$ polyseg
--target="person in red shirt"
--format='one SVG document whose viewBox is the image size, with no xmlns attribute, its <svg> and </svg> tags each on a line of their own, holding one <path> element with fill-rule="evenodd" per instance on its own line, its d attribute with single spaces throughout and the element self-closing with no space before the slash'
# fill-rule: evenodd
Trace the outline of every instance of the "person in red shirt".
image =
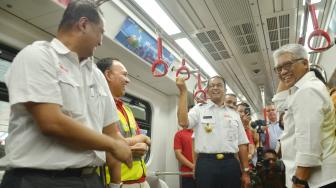
<svg viewBox="0 0 336 188">
<path fill-rule="evenodd" d="M 193 153 L 193 149 L 192 144 L 193 146 L 193 141 L 192 137 L 193 131 L 192 129 L 183 129 L 177 132 L 176 133 L 174 139 L 174 147 L 175 155 L 180 164 L 181 164 L 180 169 L 181 172 L 187 172 L 192 173 L 194 170 L 195 164 L 194 166 Z M 181 188 L 196 188 L 195 180 L 194 179 L 192 174 L 186 174 L 181 176 Z"/>
</svg>

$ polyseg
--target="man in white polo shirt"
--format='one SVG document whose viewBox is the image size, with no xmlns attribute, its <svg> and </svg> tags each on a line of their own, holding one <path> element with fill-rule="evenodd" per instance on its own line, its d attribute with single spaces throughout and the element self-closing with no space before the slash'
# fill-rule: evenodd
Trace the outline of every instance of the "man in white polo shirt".
<svg viewBox="0 0 336 188">
<path fill-rule="evenodd" d="M 296 44 L 288 44 L 275 51 L 273 55 L 275 63 L 275 71 L 278 76 L 280 81 L 278 87 L 277 94 L 274 96 L 273 101 L 280 112 L 285 112 L 284 119 L 284 130 L 281 139 L 282 159 L 286 168 L 286 186 L 289 188 L 300 188 L 304 187 L 317 188 L 336 188 L 336 137 L 335 132 L 336 128 L 335 121 L 335 110 L 327 89 L 325 85 L 315 76 L 314 72 L 309 71 L 308 53 L 302 45 Z"/>
<path fill-rule="evenodd" d="M 7 168 L 1 186 L 3 188 L 41 188 L 68 187 L 77 188 L 88 187 L 103 188 L 104 186 L 95 172 L 97 167 L 105 163 L 105 154 L 112 155 L 119 160 L 130 165 L 132 161 L 130 148 L 124 140 L 119 137 L 115 130 L 116 122 L 119 121 L 115 105 L 104 77 L 90 58 L 95 48 L 101 45 L 104 29 L 104 23 L 95 4 L 88 0 L 71 1 L 65 11 L 57 33 L 57 37 L 50 42 L 38 41 L 24 48 L 15 58 L 12 65 L 6 75 L 6 83 L 8 88 L 11 107 L 11 115 L 9 123 L 9 135 L 6 140 L 6 156 L 0 160 L 0 166 Z"/>
</svg>

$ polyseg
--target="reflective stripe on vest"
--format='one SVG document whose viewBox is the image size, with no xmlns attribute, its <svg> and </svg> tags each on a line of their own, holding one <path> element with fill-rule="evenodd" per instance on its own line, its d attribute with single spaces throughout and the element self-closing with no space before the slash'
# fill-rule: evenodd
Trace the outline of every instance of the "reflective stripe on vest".
<svg viewBox="0 0 336 188">
<path fill-rule="evenodd" d="M 146 169 L 145 164 L 143 159 L 139 160 L 135 160 L 134 159 L 132 168 L 130 169 L 124 164 L 122 162 L 121 167 L 121 181 L 123 181 L 138 180 L 146 174 Z M 136 135 L 137 125 L 134 117 L 132 112 L 127 106 L 123 105 L 123 107 L 126 113 L 128 118 L 129 124 L 128 123 L 122 112 L 118 110 L 118 114 L 120 121 L 119 125 L 118 123 L 120 133 L 126 138 L 128 137 L 132 137 Z M 108 184 L 110 181 L 110 177 L 109 172 L 106 168 L 106 178 Z"/>
</svg>

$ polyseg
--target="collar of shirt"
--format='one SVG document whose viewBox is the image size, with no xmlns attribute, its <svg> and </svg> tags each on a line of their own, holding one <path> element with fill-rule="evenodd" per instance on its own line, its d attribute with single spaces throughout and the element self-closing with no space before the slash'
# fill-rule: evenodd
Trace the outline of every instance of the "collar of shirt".
<svg viewBox="0 0 336 188">
<path fill-rule="evenodd" d="M 207 103 L 208 108 L 210 108 L 214 106 L 221 108 L 224 108 L 225 107 L 223 102 L 223 105 L 220 106 L 214 103 L 212 100 L 208 99 L 206 105 Z"/>
<path fill-rule="evenodd" d="M 314 73 L 311 71 L 309 72 L 307 72 L 301 79 L 296 82 L 294 86 L 293 86 L 289 89 L 289 93 L 291 94 L 295 93 L 296 90 L 303 86 L 303 85 L 306 81 L 311 79 L 315 77 Z"/>
<path fill-rule="evenodd" d="M 59 39 L 55 38 L 50 42 L 51 47 L 59 54 L 66 55 L 66 54 L 70 54 L 72 57 L 72 58 L 76 59 L 76 62 L 78 62 L 78 58 L 79 59 L 77 54 L 73 52 L 62 43 Z M 80 66 L 85 66 L 90 70 L 92 70 L 93 66 L 93 60 L 92 58 L 88 58 L 84 60 L 83 59 L 80 63 Z"/>
</svg>

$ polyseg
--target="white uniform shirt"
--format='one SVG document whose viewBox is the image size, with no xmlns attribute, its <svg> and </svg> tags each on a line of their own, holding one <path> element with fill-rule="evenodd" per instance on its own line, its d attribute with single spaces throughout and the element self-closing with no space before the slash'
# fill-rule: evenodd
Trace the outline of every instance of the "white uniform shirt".
<svg viewBox="0 0 336 188">
<path fill-rule="evenodd" d="M 188 115 L 189 123 L 189 128 L 194 128 L 195 140 L 195 149 L 196 153 L 237 153 L 239 150 L 238 146 L 244 144 L 248 144 L 249 142 L 247 137 L 239 115 L 237 112 L 227 107 L 215 105 L 211 100 L 208 100 L 206 104 L 199 104 L 194 107 L 190 111 Z M 206 132 L 205 128 L 208 124 L 213 130 L 210 132 Z"/>
<path fill-rule="evenodd" d="M 293 87 L 288 90 L 280 92 L 274 96 L 273 101 L 277 107 L 278 111 L 285 111 L 284 120 L 284 130 L 281 138 L 282 156 L 286 169 L 286 187 L 292 187 L 292 183 L 291 178 L 295 173 L 297 166 L 312 167 L 311 175 L 308 181 L 310 188 L 314 188 L 329 184 L 336 181 L 336 158 L 335 113 L 333 105 L 327 89 L 321 81 L 315 77 L 313 72 L 309 72 L 304 75 Z"/>
<path fill-rule="evenodd" d="M 40 103 L 52 103 L 61 105 L 62 112 L 91 129 L 101 134 L 104 127 L 119 120 L 114 102 L 103 74 L 99 71 L 95 64 L 88 60 L 79 63 L 78 56 L 67 48 L 58 39 L 54 39 L 50 42 L 38 41 L 24 48 L 16 57 L 6 75 L 6 83 L 9 90 L 9 95 L 11 107 L 11 113 L 9 125 L 9 135 L 6 140 L 6 156 L 0 160 L 0 166 L 11 167 L 22 167 L 50 169 L 77 168 L 87 166 L 95 166 L 103 164 L 105 160 L 105 152 L 101 152 L 90 150 L 82 151 L 72 149 L 60 143 L 57 139 L 43 135 L 34 121 L 32 116 L 22 104 L 29 101 Z"/>
<path fill-rule="evenodd" d="M 283 130 L 280 128 L 279 123 L 280 122 L 275 122 L 268 125 L 269 140 L 270 139 L 269 141 L 270 147 L 270 149 L 271 149 L 275 150 L 281 135 L 282 135 Z"/>
</svg>

